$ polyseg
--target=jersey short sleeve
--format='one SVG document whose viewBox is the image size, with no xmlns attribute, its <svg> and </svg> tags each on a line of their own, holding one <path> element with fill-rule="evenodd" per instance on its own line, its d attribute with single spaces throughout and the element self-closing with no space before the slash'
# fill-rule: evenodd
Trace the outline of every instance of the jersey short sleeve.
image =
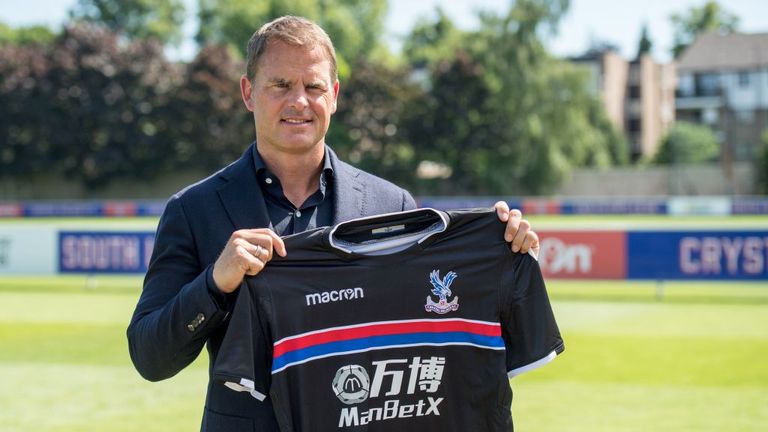
<svg viewBox="0 0 768 432">
<path fill-rule="evenodd" d="M 565 349 L 547 294 L 542 274 L 536 259 L 529 255 L 510 254 L 502 279 L 501 294 L 501 310 L 502 334 L 506 347 L 506 365 L 509 378 L 542 366 L 552 360 Z"/>
<path fill-rule="evenodd" d="M 261 310 L 247 283 L 243 282 L 239 290 L 229 326 L 222 343 L 227 349 L 220 351 L 214 363 L 213 375 L 215 380 L 236 391 L 247 392 L 260 401 L 264 400 L 269 393 L 270 381 L 271 354 L 270 349 L 272 345 L 263 326 L 265 321 L 263 316 L 267 311 Z"/>
</svg>

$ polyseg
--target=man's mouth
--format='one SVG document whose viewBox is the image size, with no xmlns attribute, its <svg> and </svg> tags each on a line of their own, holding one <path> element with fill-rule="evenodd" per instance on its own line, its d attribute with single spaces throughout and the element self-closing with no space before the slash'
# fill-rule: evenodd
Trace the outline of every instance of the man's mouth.
<svg viewBox="0 0 768 432">
<path fill-rule="evenodd" d="M 311 120 L 305 119 L 299 119 L 285 118 L 287 119 L 282 119 L 282 121 L 289 124 L 298 125 L 304 124 L 311 123 Z"/>
</svg>

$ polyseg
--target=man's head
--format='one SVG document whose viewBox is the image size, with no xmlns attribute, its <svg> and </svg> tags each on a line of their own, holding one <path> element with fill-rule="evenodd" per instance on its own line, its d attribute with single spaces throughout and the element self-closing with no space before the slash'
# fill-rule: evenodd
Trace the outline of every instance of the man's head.
<svg viewBox="0 0 768 432">
<path fill-rule="evenodd" d="M 303 155 L 318 161 L 324 153 L 324 141 L 332 115 L 336 110 L 339 83 L 336 74 L 336 66 L 334 49 L 327 35 L 319 26 L 303 18 L 289 16 L 280 18 L 262 27 L 252 38 L 249 44 L 247 70 L 240 80 L 241 94 L 246 108 L 253 113 L 258 150 L 267 163 L 279 155 Z"/>
<path fill-rule="evenodd" d="M 305 18 L 293 16 L 283 16 L 264 25 L 254 33 L 248 43 L 247 52 L 246 75 L 252 83 L 255 76 L 258 63 L 268 44 L 274 41 L 280 41 L 289 45 L 303 47 L 307 49 L 312 49 L 318 46 L 327 54 L 331 67 L 331 76 L 335 81 L 337 77 L 337 66 L 335 49 L 328 35 L 320 26 Z"/>
</svg>

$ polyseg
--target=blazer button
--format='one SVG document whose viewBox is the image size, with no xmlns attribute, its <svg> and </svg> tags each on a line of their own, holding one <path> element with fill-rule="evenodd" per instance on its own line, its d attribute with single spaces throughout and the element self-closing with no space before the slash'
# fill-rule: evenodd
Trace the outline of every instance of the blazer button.
<svg viewBox="0 0 768 432">
<path fill-rule="evenodd" d="M 198 323 L 198 324 L 203 322 L 205 319 L 205 317 L 203 313 L 198 313 L 196 319 Z"/>
<path fill-rule="evenodd" d="M 191 332 L 194 332 L 196 328 L 194 325 L 190 323 L 190 324 L 187 325 L 187 329 Z"/>
</svg>

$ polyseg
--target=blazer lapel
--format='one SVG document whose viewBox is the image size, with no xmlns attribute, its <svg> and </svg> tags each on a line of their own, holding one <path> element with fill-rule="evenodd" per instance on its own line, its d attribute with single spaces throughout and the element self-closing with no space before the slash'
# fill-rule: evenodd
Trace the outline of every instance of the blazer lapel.
<svg viewBox="0 0 768 432">
<path fill-rule="evenodd" d="M 223 206 L 236 229 L 262 228 L 271 226 L 264 199 L 256 177 L 253 159 L 254 143 L 246 151 L 243 156 L 219 174 L 227 181 L 218 191 Z"/>
<path fill-rule="evenodd" d="M 339 160 L 330 147 L 326 146 L 326 154 L 331 158 L 331 162 L 334 172 L 334 216 L 333 225 L 364 216 L 364 198 L 365 192 L 364 185 L 360 182 L 358 178 L 360 171 L 353 167 Z"/>
</svg>

